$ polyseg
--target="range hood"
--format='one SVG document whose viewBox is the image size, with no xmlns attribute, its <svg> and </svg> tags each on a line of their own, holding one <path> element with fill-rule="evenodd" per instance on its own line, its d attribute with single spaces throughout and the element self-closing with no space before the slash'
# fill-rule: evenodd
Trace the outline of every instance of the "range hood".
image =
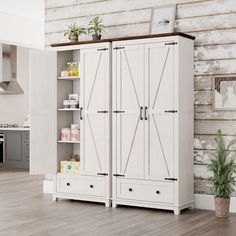
<svg viewBox="0 0 236 236">
<path fill-rule="evenodd" d="M 4 81 L 0 82 L 0 95 L 15 94 L 23 94 L 24 92 L 16 80 L 13 80 L 9 81 Z"/>
<path fill-rule="evenodd" d="M 2 44 L 1 47 L 1 60 L 0 61 L 2 65 L 1 64 L 2 71 L 1 78 L 2 76 L 2 81 L 0 81 L 0 95 L 17 94 L 23 94 L 24 92 L 23 90 L 17 81 L 16 77 L 17 65 L 17 47 L 15 46 Z"/>
</svg>

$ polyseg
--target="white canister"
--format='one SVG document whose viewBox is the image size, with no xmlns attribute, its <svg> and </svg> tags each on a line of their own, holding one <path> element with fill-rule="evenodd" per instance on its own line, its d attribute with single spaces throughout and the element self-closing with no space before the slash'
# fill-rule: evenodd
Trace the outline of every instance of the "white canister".
<svg viewBox="0 0 236 236">
<path fill-rule="evenodd" d="M 71 129 L 79 129 L 79 124 L 71 124 Z"/>
<path fill-rule="evenodd" d="M 71 141 L 79 141 L 79 129 L 71 129 Z"/>
<path fill-rule="evenodd" d="M 64 141 L 70 141 L 71 139 L 71 129 L 69 128 L 62 128 L 61 131 L 61 140 Z"/>
</svg>

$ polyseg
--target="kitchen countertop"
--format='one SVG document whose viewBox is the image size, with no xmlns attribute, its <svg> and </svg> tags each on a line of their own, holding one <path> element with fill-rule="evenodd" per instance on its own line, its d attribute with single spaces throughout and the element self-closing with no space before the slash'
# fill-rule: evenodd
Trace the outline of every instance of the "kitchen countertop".
<svg viewBox="0 0 236 236">
<path fill-rule="evenodd" d="M 7 127 L 9 128 L 0 127 L 0 131 L 30 131 L 30 128 L 18 127 L 11 127 L 13 128 Z"/>
</svg>

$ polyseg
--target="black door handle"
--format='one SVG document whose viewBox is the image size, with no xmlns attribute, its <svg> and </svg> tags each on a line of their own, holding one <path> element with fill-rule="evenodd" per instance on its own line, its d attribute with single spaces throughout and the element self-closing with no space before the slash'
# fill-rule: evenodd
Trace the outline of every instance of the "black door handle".
<svg viewBox="0 0 236 236">
<path fill-rule="evenodd" d="M 70 186 L 70 183 L 65 184 L 68 186 Z"/>
<path fill-rule="evenodd" d="M 83 108 L 81 106 L 80 111 L 80 120 L 83 120 L 83 118 L 82 114 Z"/>
<path fill-rule="evenodd" d="M 143 120 L 142 114 L 143 108 L 141 105 L 140 110 L 140 120 Z"/>
<path fill-rule="evenodd" d="M 90 185 L 90 188 L 94 188 L 94 186 L 92 185 Z"/>
<path fill-rule="evenodd" d="M 134 190 L 131 188 L 129 188 L 129 192 L 132 192 Z"/>
<path fill-rule="evenodd" d="M 144 114 L 145 120 L 149 119 L 147 117 L 147 111 L 148 107 L 146 106 L 145 107 Z"/>
<path fill-rule="evenodd" d="M 160 194 L 160 191 L 158 190 L 157 189 L 156 194 Z"/>
</svg>

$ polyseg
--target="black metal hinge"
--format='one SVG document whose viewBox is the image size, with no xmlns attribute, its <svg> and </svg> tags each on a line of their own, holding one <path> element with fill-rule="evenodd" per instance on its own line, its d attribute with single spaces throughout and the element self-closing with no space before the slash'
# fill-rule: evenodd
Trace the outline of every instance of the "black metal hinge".
<svg viewBox="0 0 236 236">
<path fill-rule="evenodd" d="M 178 180 L 175 178 L 165 178 L 165 180 L 176 181 Z"/>
<path fill-rule="evenodd" d="M 107 113 L 109 112 L 105 110 L 103 111 L 97 111 L 97 113 Z"/>
<path fill-rule="evenodd" d="M 177 42 L 171 42 L 169 43 L 165 43 L 165 45 L 177 45 Z"/>
<path fill-rule="evenodd" d="M 177 110 L 166 110 L 165 113 L 177 113 Z"/>
<path fill-rule="evenodd" d="M 125 175 L 119 174 L 113 174 L 113 176 L 118 177 L 125 177 Z"/>
<path fill-rule="evenodd" d="M 97 51 L 105 51 L 109 49 L 107 48 L 100 48 L 102 49 L 97 49 Z"/>
<path fill-rule="evenodd" d="M 97 173 L 97 175 L 104 176 L 108 176 L 108 174 L 106 173 Z"/>
<path fill-rule="evenodd" d="M 114 111 L 112 112 L 114 113 L 125 113 L 125 111 L 116 110 Z"/>
<path fill-rule="evenodd" d="M 125 47 L 120 47 L 119 48 L 118 46 L 112 49 L 116 50 L 125 49 Z"/>
</svg>

